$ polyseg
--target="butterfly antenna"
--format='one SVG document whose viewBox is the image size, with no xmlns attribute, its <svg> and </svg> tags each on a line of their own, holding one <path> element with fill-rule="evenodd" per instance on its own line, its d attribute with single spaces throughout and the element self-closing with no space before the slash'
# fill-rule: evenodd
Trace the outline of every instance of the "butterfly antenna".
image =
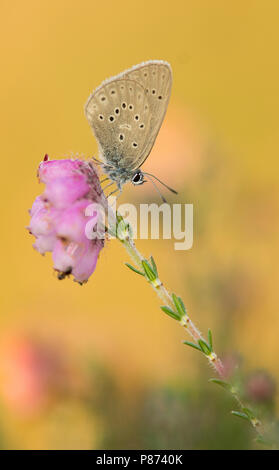
<svg viewBox="0 0 279 470">
<path fill-rule="evenodd" d="M 148 180 L 152 183 L 154 187 L 159 194 L 161 198 L 164 203 L 167 203 L 167 201 L 161 193 L 159 189 L 152 179 L 148 176 L 150 175 L 146 173 L 143 174 L 146 175 L 147 175 Z"/>
<path fill-rule="evenodd" d="M 178 193 L 177 191 L 170 187 L 159 179 L 159 178 L 154 175 L 144 172 L 144 173 L 142 174 L 147 175 L 156 179 L 156 180 L 170 191 L 175 194 L 179 194 Z"/>
</svg>

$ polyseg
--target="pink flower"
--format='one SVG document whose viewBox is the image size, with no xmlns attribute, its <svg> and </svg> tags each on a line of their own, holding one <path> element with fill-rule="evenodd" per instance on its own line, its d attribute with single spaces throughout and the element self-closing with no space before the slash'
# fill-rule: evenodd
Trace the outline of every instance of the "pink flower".
<svg viewBox="0 0 279 470">
<path fill-rule="evenodd" d="M 52 252 L 54 268 L 58 273 L 58 278 L 62 279 L 67 275 L 72 274 L 75 280 L 82 284 L 86 282 L 95 269 L 99 253 L 104 244 L 104 239 L 87 237 L 85 228 L 89 222 L 93 230 L 101 216 L 98 207 L 106 208 L 106 202 L 97 173 L 92 163 L 77 159 L 57 160 L 49 161 L 47 154 L 38 169 L 38 179 L 46 185 L 44 193 L 36 198 L 30 211 L 31 220 L 28 229 L 31 234 L 35 236 L 34 248 L 42 254 Z M 85 215 L 86 207 L 94 202 L 97 208 L 90 217 Z"/>
</svg>

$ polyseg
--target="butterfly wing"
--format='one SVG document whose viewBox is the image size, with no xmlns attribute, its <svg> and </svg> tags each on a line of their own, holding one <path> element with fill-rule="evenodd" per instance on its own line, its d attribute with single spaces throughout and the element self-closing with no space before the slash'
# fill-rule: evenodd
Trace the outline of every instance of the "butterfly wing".
<svg viewBox="0 0 279 470">
<path fill-rule="evenodd" d="M 100 155 L 104 162 L 116 168 L 120 167 L 132 170 L 139 168 L 147 158 L 153 146 L 166 112 L 171 92 L 172 78 L 171 66 L 165 61 L 149 61 L 135 66 L 103 82 L 90 96 L 85 106 L 85 114 L 92 128 L 98 143 Z"/>
<path fill-rule="evenodd" d="M 134 163 L 145 147 L 150 127 L 151 118 L 148 101 L 145 91 L 142 85 L 134 80 L 128 79 L 113 78 L 105 82 L 98 87 L 89 98 L 85 106 L 85 114 L 92 128 L 99 145 L 100 156 L 105 163 L 116 168 L 119 167 L 130 169 L 134 168 Z"/>
<path fill-rule="evenodd" d="M 138 154 L 138 157 L 134 168 L 139 168 L 147 158 L 153 146 L 163 121 L 167 108 L 170 97 L 172 84 L 172 72 L 170 64 L 164 61 L 152 60 L 135 66 L 123 73 L 126 78 L 135 80 L 144 87 L 146 95 L 148 98 L 149 111 L 151 115 L 150 128 L 145 146 L 141 155 Z"/>
</svg>

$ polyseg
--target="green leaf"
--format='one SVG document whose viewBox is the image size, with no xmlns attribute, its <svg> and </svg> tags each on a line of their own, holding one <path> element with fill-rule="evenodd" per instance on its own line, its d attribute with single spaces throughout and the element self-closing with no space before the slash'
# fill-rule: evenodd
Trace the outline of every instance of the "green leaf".
<svg viewBox="0 0 279 470">
<path fill-rule="evenodd" d="M 117 222 L 121 222 L 123 219 L 123 217 L 117 212 L 116 216 L 117 220 Z"/>
<path fill-rule="evenodd" d="M 150 259 L 153 269 L 154 273 L 155 271 L 156 277 L 158 277 L 158 272 L 156 264 L 154 260 L 153 256 L 151 256 Z"/>
<path fill-rule="evenodd" d="M 140 275 L 144 276 L 144 273 L 143 273 L 135 268 L 131 265 L 129 263 L 125 263 L 126 266 L 134 272 Z"/>
<path fill-rule="evenodd" d="M 199 338 L 198 342 L 201 348 L 205 355 L 210 355 L 211 351 L 210 347 L 209 346 L 204 340 L 200 339 Z"/>
<path fill-rule="evenodd" d="M 249 421 L 249 417 L 244 413 L 236 411 L 231 411 L 232 416 L 233 415 Z"/>
<path fill-rule="evenodd" d="M 249 419 L 253 420 L 257 420 L 257 419 L 251 409 L 247 408 L 248 407 L 243 407 L 242 409 L 244 413 L 248 416 Z"/>
<path fill-rule="evenodd" d="M 255 438 L 255 442 L 256 442 L 267 447 L 272 447 L 273 443 L 267 440 L 260 434 L 261 435 L 259 435 Z"/>
<path fill-rule="evenodd" d="M 185 341 L 183 341 L 183 344 L 187 345 L 197 350 L 202 352 L 201 348 L 196 344 L 191 342 Z"/>
<path fill-rule="evenodd" d="M 210 381 L 208 382 L 211 382 L 221 386 L 222 387 L 230 391 L 231 391 L 231 384 L 222 380 L 214 378 L 212 378 L 208 380 Z"/>
<path fill-rule="evenodd" d="M 185 306 L 181 298 L 179 296 L 178 299 L 180 303 L 182 309 L 185 315 L 187 313 L 186 310 Z"/>
<path fill-rule="evenodd" d="M 178 312 L 181 307 L 177 297 L 176 294 L 173 293 L 172 296 L 173 301 L 177 310 L 178 310 Z"/>
<path fill-rule="evenodd" d="M 212 334 L 211 330 L 209 328 L 208 333 L 208 343 L 212 352 L 213 348 Z"/>
<path fill-rule="evenodd" d="M 162 311 L 168 315 L 172 318 L 178 321 L 180 320 L 180 318 L 177 313 L 170 309 L 169 307 L 165 306 L 161 306 Z"/>
<path fill-rule="evenodd" d="M 143 260 L 142 263 L 143 268 L 147 277 L 151 282 L 155 280 L 157 277 L 155 273 L 149 264 L 146 260 Z"/>
<path fill-rule="evenodd" d="M 177 311 L 180 316 L 181 319 L 183 317 L 185 313 L 177 296 L 173 293 L 172 296 L 173 301 L 175 305 Z"/>
</svg>

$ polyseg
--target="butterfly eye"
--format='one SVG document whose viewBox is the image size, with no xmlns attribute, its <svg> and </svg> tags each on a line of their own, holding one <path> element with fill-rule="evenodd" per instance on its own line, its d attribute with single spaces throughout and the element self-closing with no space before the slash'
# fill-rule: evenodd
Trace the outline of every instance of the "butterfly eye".
<svg viewBox="0 0 279 470">
<path fill-rule="evenodd" d="M 103 120 L 104 118 L 104 116 L 100 114 L 99 117 L 100 120 Z"/>
<path fill-rule="evenodd" d="M 136 185 L 142 184 L 144 180 L 144 178 L 143 174 L 139 171 L 135 173 L 132 178 L 132 183 Z"/>
<path fill-rule="evenodd" d="M 122 134 L 119 135 L 119 140 L 122 141 L 124 140 L 124 135 Z"/>
<path fill-rule="evenodd" d="M 135 115 L 134 119 L 137 121 L 139 120 L 139 115 Z"/>
<path fill-rule="evenodd" d="M 124 101 L 122 104 L 122 108 L 125 109 L 127 105 L 126 104 Z"/>
</svg>

